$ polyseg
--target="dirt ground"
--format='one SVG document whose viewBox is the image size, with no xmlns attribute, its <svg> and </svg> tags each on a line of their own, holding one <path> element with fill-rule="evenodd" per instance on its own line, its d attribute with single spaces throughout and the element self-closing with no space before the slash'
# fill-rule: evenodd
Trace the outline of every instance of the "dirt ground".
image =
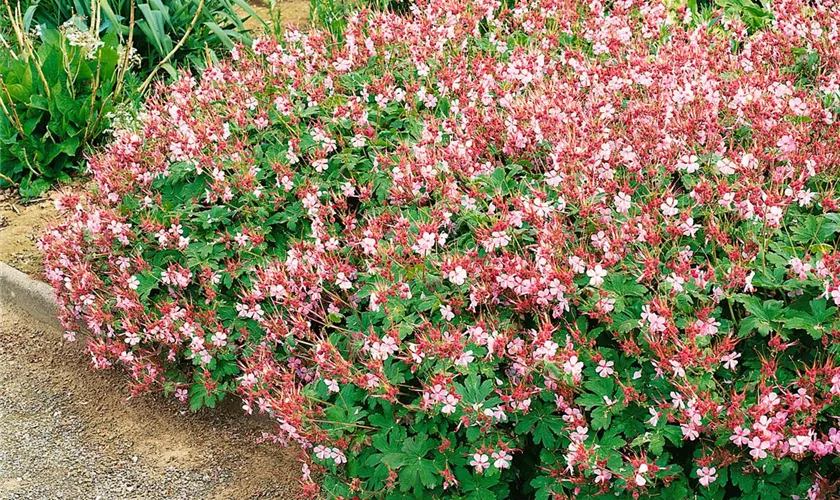
<svg viewBox="0 0 840 500">
<path fill-rule="evenodd" d="M 281 25 L 289 27 L 306 28 L 309 23 L 309 0 L 283 0 L 275 2 L 275 6 L 279 13 Z M 268 0 L 257 0 L 249 2 L 251 6 L 262 19 L 267 21 L 272 19 Z M 250 19 L 245 22 L 246 27 L 254 29 L 259 29 L 263 26 L 255 19 Z"/>
<path fill-rule="evenodd" d="M 55 196 L 55 192 L 51 191 L 42 199 L 23 205 L 15 194 L 8 190 L 0 194 L 0 260 L 35 278 L 43 280 L 43 260 L 37 249 L 37 241 L 48 225 L 56 216 L 56 211 L 50 197 Z"/>
<path fill-rule="evenodd" d="M 129 400 L 123 375 L 113 370 L 97 372 L 90 367 L 81 345 L 65 343 L 60 332 L 52 331 L 7 304 L 2 304 L 0 322 L 0 498 L 294 498 L 300 468 L 293 451 L 274 444 L 257 444 L 257 439 L 268 426 L 267 422 L 245 417 L 233 400 L 225 408 L 192 413 L 173 401 L 155 395 Z"/>
</svg>

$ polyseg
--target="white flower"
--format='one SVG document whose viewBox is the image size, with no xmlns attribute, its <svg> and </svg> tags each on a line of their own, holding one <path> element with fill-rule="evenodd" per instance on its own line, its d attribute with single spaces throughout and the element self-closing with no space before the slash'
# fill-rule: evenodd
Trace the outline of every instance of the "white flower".
<svg viewBox="0 0 840 500">
<path fill-rule="evenodd" d="M 697 471 L 698 478 L 701 485 L 707 487 L 717 479 L 715 467 L 703 467 Z"/>
<path fill-rule="evenodd" d="M 721 174 L 727 175 L 731 175 L 735 173 L 737 165 L 731 160 L 727 158 L 723 158 L 716 163 L 717 167 Z"/>
<path fill-rule="evenodd" d="M 599 287 L 603 284 L 604 280 L 603 278 L 607 276 L 607 272 L 600 264 L 596 264 L 594 267 L 589 269 L 586 274 L 590 279 L 590 285 L 595 287 Z"/>
<path fill-rule="evenodd" d="M 502 450 L 502 451 L 492 453 L 492 457 L 494 460 L 494 466 L 499 469 L 509 468 L 511 463 L 512 457 L 507 451 Z"/>
<path fill-rule="evenodd" d="M 455 363 L 457 366 L 466 367 L 475 360 L 472 350 L 468 350 L 460 355 L 456 360 Z"/>
<path fill-rule="evenodd" d="M 648 466 L 646 463 L 642 463 L 638 468 L 635 477 L 635 483 L 639 486 L 644 486 L 647 482 L 643 475 L 648 472 Z"/>
<path fill-rule="evenodd" d="M 656 426 L 659 420 L 659 419 L 660 414 L 653 407 L 649 407 L 649 414 L 651 414 L 651 418 L 646 421 L 649 425 L 654 426 Z"/>
<path fill-rule="evenodd" d="M 384 361 L 394 354 L 398 349 L 395 339 L 389 335 L 385 335 L 382 339 L 371 342 L 367 341 L 364 348 L 370 353 L 372 359 Z"/>
<path fill-rule="evenodd" d="M 479 453 L 474 453 L 472 460 L 468 463 L 476 469 L 476 472 L 481 473 L 490 466 L 489 461 L 488 455 Z"/>
<path fill-rule="evenodd" d="M 533 356 L 538 359 L 548 360 L 556 354 L 559 345 L 551 340 L 547 340 L 538 348 L 537 348 Z"/>
<path fill-rule="evenodd" d="M 467 273 L 465 269 L 461 266 L 457 266 L 455 269 L 449 272 L 447 277 L 453 284 L 458 286 L 463 285 L 467 277 Z"/>
<path fill-rule="evenodd" d="M 679 209 L 677 207 L 677 202 L 673 197 L 669 197 L 660 205 L 660 209 L 665 216 L 670 217 L 676 216 L 679 212 Z"/>
<path fill-rule="evenodd" d="M 601 360 L 596 368 L 596 372 L 599 376 L 603 377 L 607 377 L 614 373 L 614 368 L 613 370 L 614 363 L 613 361 Z"/>
</svg>

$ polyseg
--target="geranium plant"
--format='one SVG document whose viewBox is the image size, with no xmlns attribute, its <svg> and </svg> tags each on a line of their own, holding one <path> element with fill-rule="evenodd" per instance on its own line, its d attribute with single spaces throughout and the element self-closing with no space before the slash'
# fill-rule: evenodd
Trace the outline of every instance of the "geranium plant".
<svg viewBox="0 0 840 500">
<path fill-rule="evenodd" d="M 837 491 L 840 444 L 838 427 L 840 266 L 837 183 L 840 178 L 840 16 L 835 2 L 774 1 L 767 28 L 750 35 L 741 20 L 656 3 L 555 1 L 521 2 L 432 0 L 418 2 L 407 16 L 364 12 L 349 18 L 340 44 L 318 30 L 236 48 L 229 60 L 164 88 L 149 102 L 142 132 L 127 132 L 89 163 L 96 186 L 82 195 L 66 194 L 58 204 L 66 218 L 43 238 L 48 276 L 58 291 L 69 339 L 83 332 L 95 367 L 122 366 L 138 391 L 165 390 L 197 409 L 236 393 L 247 412 L 269 413 L 279 424 L 274 440 L 299 445 L 304 463 L 303 494 L 339 498 L 564 498 L 568 497 L 825 498 Z"/>
</svg>

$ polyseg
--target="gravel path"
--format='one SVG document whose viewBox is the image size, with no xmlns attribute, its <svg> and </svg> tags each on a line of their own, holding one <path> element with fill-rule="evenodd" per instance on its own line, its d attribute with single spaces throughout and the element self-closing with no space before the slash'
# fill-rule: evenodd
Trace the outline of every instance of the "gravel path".
<svg viewBox="0 0 840 500">
<path fill-rule="evenodd" d="M 68 498 L 77 499 L 113 498 L 166 499 L 207 498 L 293 498 L 300 469 L 292 451 L 269 444 L 256 444 L 256 438 L 267 428 L 266 423 L 246 418 L 233 402 L 221 410 L 193 414 L 168 400 L 153 396 L 127 400 L 124 378 L 116 371 L 94 372 L 88 364 L 81 345 L 64 343 L 59 332 L 48 331 L 22 313 L 3 304 L 0 321 L 0 499 Z"/>
</svg>

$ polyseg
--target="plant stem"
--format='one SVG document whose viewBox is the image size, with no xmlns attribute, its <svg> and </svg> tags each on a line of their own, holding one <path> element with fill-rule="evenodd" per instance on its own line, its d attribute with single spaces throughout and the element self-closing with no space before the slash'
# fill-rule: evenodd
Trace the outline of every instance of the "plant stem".
<svg viewBox="0 0 840 500">
<path fill-rule="evenodd" d="M 128 39 L 125 46 L 124 58 L 122 64 L 119 74 L 116 88 L 114 92 L 115 98 L 118 98 L 122 90 L 124 82 L 124 78 L 127 71 L 130 58 L 130 53 L 133 46 L 133 35 L 135 24 L 135 0 L 130 0 L 130 9 L 129 30 Z"/>
<path fill-rule="evenodd" d="M 155 66 L 146 79 L 141 85 L 138 90 L 138 94 L 143 94 L 153 79 L 156 73 L 180 48 L 185 42 L 195 25 L 202 11 L 204 4 L 204 0 L 200 0 L 197 10 L 189 26 L 181 39 L 165 57 Z"/>
<path fill-rule="evenodd" d="M 88 141 L 91 137 L 91 132 L 95 130 L 95 126 L 98 122 L 98 120 L 94 123 L 95 104 L 98 90 L 99 90 L 101 75 L 101 65 L 102 59 L 100 50 L 99 58 L 97 56 L 97 65 L 96 76 L 92 83 L 92 89 L 90 99 L 89 114 L 81 146 L 83 151 Z M 91 34 L 98 34 L 99 29 L 99 25 L 98 21 L 100 17 L 94 15 L 92 10 L 92 22 L 90 28 Z M 104 101 L 103 105 L 100 109 L 100 115 L 104 107 Z"/>
<path fill-rule="evenodd" d="M 0 74 L 0 86 L 9 102 L 9 109 L 8 111 L 2 99 L 0 99 L 0 107 L 6 116 L 15 126 L 22 138 L 25 136 L 21 121 L 16 111 L 14 103 L 2 77 Z"/>
<path fill-rule="evenodd" d="M 0 179 L 4 180 L 14 187 L 18 187 L 20 185 L 19 184 L 15 182 L 10 178 L 4 174 L 0 173 Z"/>
</svg>

